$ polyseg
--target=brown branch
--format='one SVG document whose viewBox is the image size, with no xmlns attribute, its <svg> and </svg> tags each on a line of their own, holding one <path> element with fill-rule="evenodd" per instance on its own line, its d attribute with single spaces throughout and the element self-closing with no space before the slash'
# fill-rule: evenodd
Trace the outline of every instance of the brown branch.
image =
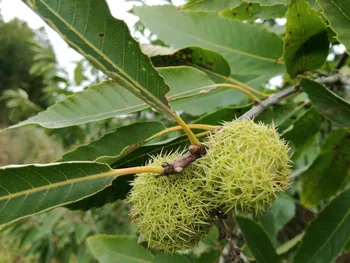
<svg viewBox="0 0 350 263">
<path fill-rule="evenodd" d="M 178 158 L 172 162 L 163 164 L 162 166 L 164 169 L 162 175 L 177 174 L 182 172 L 184 168 L 185 168 L 193 162 L 202 156 L 206 153 L 206 149 L 204 145 L 199 146 L 195 145 L 190 145 L 188 149 L 190 151 L 186 154 Z"/>
<path fill-rule="evenodd" d="M 267 109 L 267 108 L 276 104 L 282 99 L 291 95 L 299 91 L 299 86 L 297 85 L 281 91 L 277 93 L 272 94 L 266 99 L 262 101 L 261 101 L 255 105 L 248 111 L 238 118 L 237 120 L 248 119 L 253 119 Z"/>
<path fill-rule="evenodd" d="M 347 59 L 349 56 L 345 51 L 341 56 L 338 62 L 334 68 L 335 70 L 339 70 L 345 63 Z"/>
<path fill-rule="evenodd" d="M 219 263 L 230 262 L 234 261 L 235 262 L 244 262 L 242 258 L 241 257 L 241 250 L 237 247 L 235 245 L 235 238 L 231 232 L 225 221 L 226 214 L 225 216 L 221 211 L 216 211 L 216 215 L 218 220 L 218 225 L 221 233 L 220 234 L 221 238 L 223 239 L 223 238 L 227 239 L 228 243 L 227 244 L 224 248 L 221 255 L 219 262 Z"/>
</svg>

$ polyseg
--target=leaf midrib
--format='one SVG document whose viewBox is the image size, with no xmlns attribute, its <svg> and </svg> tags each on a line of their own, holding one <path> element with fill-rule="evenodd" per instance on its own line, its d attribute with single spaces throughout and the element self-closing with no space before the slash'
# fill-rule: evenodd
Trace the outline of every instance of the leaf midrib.
<svg viewBox="0 0 350 263">
<path fill-rule="evenodd" d="M 64 19 L 54 10 L 48 5 L 46 4 L 44 0 L 37 0 L 39 1 L 55 16 L 71 30 L 82 40 L 91 48 L 96 52 L 115 68 L 121 73 L 123 74 L 125 78 L 129 80 L 133 85 L 137 87 L 150 97 L 161 106 L 161 108 L 165 110 L 172 115 L 173 115 L 173 113 L 168 106 L 164 104 L 156 97 L 150 92 L 142 86 L 136 81 L 131 78 L 124 70 L 115 64 L 102 52 L 98 49 L 79 32 Z M 66 40 L 67 42 L 71 43 L 70 41 Z M 92 59 L 91 55 L 90 58 Z M 160 74 L 159 77 L 161 78 Z M 87 26 L 87 21 L 86 24 Z"/>
<path fill-rule="evenodd" d="M 100 174 L 91 175 L 87 175 L 84 171 L 85 176 L 77 178 L 70 179 L 56 183 L 51 183 L 47 185 L 43 186 L 41 186 L 14 193 L 13 193 L 3 196 L 0 197 L 0 201 L 15 198 L 20 196 L 32 194 L 46 190 L 55 188 L 67 185 L 86 181 L 95 180 L 110 176 L 108 173 L 108 170 L 107 172 L 103 172 L 98 169 L 98 167 L 95 168 L 101 172 Z M 9 171 L 3 170 L 7 173 Z M 6 190 L 5 188 L 6 192 L 10 192 Z M 110 170 L 109 172 L 112 171 L 114 170 Z"/>
<path fill-rule="evenodd" d="M 345 18 L 347 18 L 350 22 L 350 17 L 333 1 L 335 0 L 330 0 L 333 5 L 343 14 Z"/>
<path fill-rule="evenodd" d="M 183 31 L 182 33 L 183 33 L 191 38 L 195 39 L 196 40 L 201 41 L 205 43 L 222 49 L 235 53 L 257 59 L 274 63 L 275 64 L 279 64 L 283 65 L 285 63 L 280 62 L 278 58 L 276 59 L 272 59 L 256 55 L 242 51 L 217 44 L 203 39 L 199 37 L 194 36 L 188 33 Z"/>
</svg>

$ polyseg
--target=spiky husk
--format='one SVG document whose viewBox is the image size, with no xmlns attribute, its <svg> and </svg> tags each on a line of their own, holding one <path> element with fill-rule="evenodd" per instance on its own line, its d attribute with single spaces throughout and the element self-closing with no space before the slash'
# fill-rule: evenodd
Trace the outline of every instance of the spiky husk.
<svg viewBox="0 0 350 263">
<path fill-rule="evenodd" d="M 161 176 L 150 173 L 146 173 L 138 174 L 132 184 L 133 188 L 128 198 L 132 206 L 131 212 L 130 216 L 135 223 L 139 232 L 148 243 L 149 247 L 161 249 L 167 252 L 172 252 L 176 250 L 191 249 L 206 235 L 212 222 L 210 214 L 211 209 L 206 200 L 206 193 L 203 188 L 205 182 L 197 178 L 201 171 L 194 162 L 190 167 L 186 168 L 181 174 L 177 174 L 166 176 Z M 153 157 L 153 161 L 148 165 L 161 165 L 166 162 L 170 162 L 184 154 L 179 152 L 171 154 Z"/>
<path fill-rule="evenodd" d="M 255 123 L 251 120 L 244 120 L 227 123 L 225 123 L 220 131 L 211 135 L 204 144 L 208 147 L 208 153 L 200 160 L 199 164 L 206 173 L 203 178 L 207 185 L 205 190 L 210 192 L 212 202 L 226 212 L 232 209 L 240 211 L 252 211 L 259 213 L 273 202 L 278 192 L 288 189 L 290 181 L 289 178 L 290 171 L 289 148 L 286 143 L 282 140 L 274 127 Z"/>
</svg>

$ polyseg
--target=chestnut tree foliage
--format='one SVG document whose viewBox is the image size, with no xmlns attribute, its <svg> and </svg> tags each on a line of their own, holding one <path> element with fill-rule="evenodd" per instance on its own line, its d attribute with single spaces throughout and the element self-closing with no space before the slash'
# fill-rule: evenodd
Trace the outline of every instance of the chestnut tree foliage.
<svg viewBox="0 0 350 263">
<path fill-rule="evenodd" d="M 149 249 L 141 237 L 116 235 L 88 235 L 85 230 L 79 229 L 80 240 L 86 239 L 91 256 L 87 258 L 87 251 L 74 255 L 78 262 L 177 262 L 309 262 L 313 263 L 348 262 L 350 247 L 350 190 L 349 186 L 350 150 L 350 90 L 350 64 L 347 58 L 350 51 L 350 2 L 345 0 L 271 0 L 267 1 L 215 0 L 190 0 L 180 8 L 172 5 L 134 7 L 132 11 L 139 17 L 142 24 L 158 37 L 162 45 L 140 44 L 132 37 L 126 24 L 112 16 L 105 0 L 22 0 L 33 10 L 70 45 L 107 76 L 107 80 L 72 95 L 33 116 L 6 129 L 19 129 L 27 125 L 36 125 L 50 129 L 55 129 L 93 122 L 152 109 L 157 118 L 120 127 L 87 144 L 81 145 L 63 155 L 51 164 L 12 165 L 0 167 L 0 227 L 4 230 L 19 220 L 63 206 L 73 210 L 89 210 L 126 198 L 135 173 L 144 172 L 163 173 L 163 167 L 145 170 L 149 156 L 201 144 L 202 139 L 225 122 L 246 118 L 276 126 L 280 135 L 290 145 L 292 158 L 291 188 L 277 198 L 270 208 L 257 214 L 229 212 L 225 217 L 218 217 L 218 226 L 211 229 L 208 236 L 195 249 L 168 254 Z M 282 81 L 280 85 L 273 86 L 268 80 L 279 75 Z M 339 47 L 345 47 L 344 53 L 338 54 Z M 277 18 L 286 18 L 286 24 L 281 23 Z M 181 173 L 182 168 L 173 171 Z"/>
</svg>

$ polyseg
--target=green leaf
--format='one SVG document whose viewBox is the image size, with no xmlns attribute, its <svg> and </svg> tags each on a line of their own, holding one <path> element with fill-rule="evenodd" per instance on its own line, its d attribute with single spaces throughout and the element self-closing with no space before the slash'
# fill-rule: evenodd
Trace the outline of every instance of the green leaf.
<svg viewBox="0 0 350 263">
<path fill-rule="evenodd" d="M 78 245 L 82 245 L 81 244 L 85 239 L 91 230 L 90 226 L 89 226 L 85 224 L 80 224 L 78 225 L 77 225 L 74 232 L 75 236 L 75 240 Z"/>
<path fill-rule="evenodd" d="M 128 27 L 123 21 L 115 19 L 111 14 L 105 1 L 99 0 L 77 0 L 73 1 L 69 0 L 25 0 L 26 3 L 37 13 L 67 41 L 69 45 L 86 57 L 96 67 L 148 104 L 171 117 L 171 112 L 166 100 L 165 95 L 169 90 L 169 88 L 157 71 L 152 65 L 148 57 L 142 53 L 138 43 L 131 36 Z"/>
<path fill-rule="evenodd" d="M 84 80 L 88 80 L 88 78 L 84 75 L 83 60 L 82 60 L 78 62 L 74 70 L 74 81 L 77 86 L 81 85 L 81 84 Z"/>
<path fill-rule="evenodd" d="M 121 236 L 95 235 L 87 239 L 88 246 L 90 250 L 96 259 L 101 263 L 140 263 L 155 262 L 155 256 L 141 245 L 137 243 L 137 237 Z"/>
<path fill-rule="evenodd" d="M 63 100 L 58 102 L 44 111 L 35 116 L 8 128 L 15 128 L 31 124 L 36 124 L 48 128 L 59 128 L 71 126 L 95 121 L 136 112 L 148 108 L 148 105 L 128 91 L 124 89 L 118 84 L 113 81 L 105 81 L 100 84 L 94 85 Z M 185 98 L 191 96 L 200 95 L 203 100 L 212 95 L 210 93 L 217 94 L 228 90 L 213 91 L 205 94 L 201 94 L 201 90 L 205 87 L 215 84 L 206 74 L 199 70 L 191 67 L 170 67 L 158 69 L 172 87 L 171 91 L 168 100 L 172 102 L 174 110 L 182 110 L 186 112 L 192 112 L 194 105 L 193 100 L 188 100 L 180 102 L 182 108 L 174 103 L 175 99 Z M 211 109 L 213 110 L 221 104 L 216 102 L 205 106 L 208 108 L 196 109 L 200 112 Z M 245 98 L 238 91 L 228 91 L 242 96 L 239 98 Z M 216 99 L 208 99 L 212 102 Z M 224 97 L 223 101 L 228 101 Z"/>
<path fill-rule="evenodd" d="M 225 76 L 230 76 L 230 68 L 228 63 L 226 59 L 219 54 L 211 50 L 198 47 L 189 47 L 179 50 L 175 50 L 161 46 L 157 46 L 145 44 L 141 46 L 144 53 L 151 57 L 152 62 L 155 66 L 159 67 L 170 66 L 177 66 L 184 65 L 196 67 L 200 69 L 208 70 Z"/>
<path fill-rule="evenodd" d="M 350 128 L 350 104 L 322 85 L 316 82 L 309 79 L 303 78 L 301 82 L 301 85 L 304 91 L 307 93 L 315 108 L 320 112 L 327 118 L 338 124 Z"/>
<path fill-rule="evenodd" d="M 119 168 L 140 166 L 146 164 L 149 160 L 151 155 L 156 155 L 162 152 L 166 152 L 178 150 L 179 148 L 184 149 L 185 146 L 189 146 L 188 136 L 183 135 L 178 137 L 168 139 L 164 141 L 152 143 L 144 145 L 125 155 L 109 157 L 105 157 L 103 161 L 110 164 L 114 168 Z M 124 176 L 118 177 L 113 181 L 112 185 L 100 192 L 94 195 L 69 205 L 68 208 L 73 209 L 78 209 L 87 210 L 93 207 L 99 207 L 104 205 L 104 204 L 112 202 L 118 199 L 124 199 L 131 187 L 129 182 L 133 180 L 132 174 L 128 176 Z"/>
<path fill-rule="evenodd" d="M 284 58 L 287 71 L 292 78 L 307 71 L 317 69 L 323 65 L 327 57 L 329 48 L 328 37 L 326 27 L 316 11 L 310 7 L 306 0 L 292 0 L 288 7 L 286 29 L 286 35 L 284 39 Z"/>
<path fill-rule="evenodd" d="M 229 107 L 221 108 L 215 111 L 208 113 L 193 121 L 193 123 L 204 124 L 216 125 L 220 125 L 225 121 L 231 121 L 236 118 L 237 118 L 250 109 L 253 106 L 250 104 L 247 105 L 239 107 Z"/>
<path fill-rule="evenodd" d="M 277 248 L 277 253 L 278 255 L 282 255 L 286 253 L 296 246 L 302 239 L 303 238 L 305 233 L 303 231 L 302 233 L 296 236 L 290 240 L 286 242 Z"/>
<path fill-rule="evenodd" d="M 292 159 L 297 160 L 312 144 L 316 135 L 320 130 L 321 122 L 323 118 L 314 108 L 311 108 L 305 112 L 296 120 L 292 124 L 289 129 L 285 130 L 282 136 L 285 140 L 289 141 L 292 147 L 293 151 Z"/>
<path fill-rule="evenodd" d="M 243 1 L 239 6 L 233 8 L 229 8 L 224 10 L 219 13 L 222 17 L 243 21 L 244 20 L 253 21 L 257 19 L 267 20 L 268 19 L 279 18 L 284 17 L 287 10 L 286 6 L 284 4 L 278 5 L 262 5 L 258 3 L 255 3 Z"/>
<path fill-rule="evenodd" d="M 283 126 L 285 126 L 285 122 L 292 117 L 295 113 L 297 106 L 294 102 L 290 101 L 285 102 L 284 100 L 276 105 L 267 109 L 255 119 L 258 121 L 261 121 L 268 124 L 274 124 L 278 129 L 281 134 L 283 130 Z"/>
<path fill-rule="evenodd" d="M 65 161 L 94 161 L 103 162 L 103 157 L 117 157 L 122 154 L 126 154 L 141 146 L 145 140 L 158 132 L 164 129 L 164 125 L 159 122 L 141 122 L 119 127 L 114 131 L 106 134 L 100 138 L 88 144 L 80 146 L 71 151 L 64 154 L 58 161 L 62 162 Z"/>
<path fill-rule="evenodd" d="M 197 263 L 214 263 L 218 262 L 218 258 L 219 259 L 221 255 L 218 250 L 215 250 L 201 254 L 202 255 L 193 262 Z"/>
<path fill-rule="evenodd" d="M 242 231 L 245 240 L 249 248 L 253 254 L 255 258 L 258 263 L 271 263 L 278 262 L 278 257 L 275 249 L 268 235 L 261 225 L 249 218 L 242 216 L 236 216 L 237 222 Z"/>
<path fill-rule="evenodd" d="M 128 114 L 142 110 L 149 107 L 144 102 L 122 87 L 113 81 L 105 81 L 68 97 L 64 100 L 58 102 L 37 115 L 8 128 L 15 128 L 31 124 L 36 124 L 48 128 L 62 128 L 105 119 L 120 115 Z"/>
<path fill-rule="evenodd" d="M 348 130 L 342 129 L 336 129 L 327 138 L 319 154 L 307 170 L 301 175 L 302 183 L 301 202 L 306 205 L 318 205 L 320 201 L 328 198 L 336 194 L 336 193 L 342 186 L 348 175 L 348 170 L 350 166 L 350 134 Z"/>
<path fill-rule="evenodd" d="M 338 41 L 343 44 L 346 48 L 349 53 L 350 51 L 350 34 L 349 30 L 350 26 L 350 2 L 345 0 L 319 0 L 317 1 L 321 8 L 323 12 L 323 14 L 327 19 L 332 29 L 336 32 Z"/>
<path fill-rule="evenodd" d="M 190 263 L 190 260 L 188 259 L 184 256 L 176 254 L 168 255 L 169 254 L 159 253 L 159 251 L 156 255 L 155 263 Z"/>
<path fill-rule="evenodd" d="M 180 12 L 173 6 L 168 5 L 164 6 L 144 6 L 134 7 L 134 12 L 139 16 L 141 20 L 153 33 L 157 34 L 159 38 L 177 48 L 185 48 L 189 46 L 199 46 L 203 48 L 210 49 L 222 55 L 228 62 L 231 68 L 231 72 L 238 74 L 255 74 L 259 75 L 268 74 L 277 74 L 284 71 L 282 63 L 278 61 L 282 54 L 282 41 L 277 35 L 268 31 L 260 26 L 222 18 L 213 13 Z M 215 30 L 208 30 L 209 23 L 211 28 L 215 28 Z M 256 45 L 256 43 L 264 43 L 264 45 Z"/>
<path fill-rule="evenodd" d="M 345 246 L 344 247 L 344 252 L 349 253 L 350 251 L 350 238 L 349 240 Z"/>
<path fill-rule="evenodd" d="M 190 262 L 185 256 L 173 254 L 174 255 L 169 255 L 162 253 L 158 253 L 154 256 L 150 251 L 146 249 L 141 245 L 137 243 L 137 238 L 129 236 L 118 236 L 98 235 L 94 235 L 96 236 L 89 237 L 87 242 L 90 250 L 96 259 L 101 263 L 149 263 L 188 263 Z"/>
<path fill-rule="evenodd" d="M 270 210 L 274 218 L 275 223 L 276 233 L 282 229 L 294 216 L 296 211 L 296 207 L 294 202 L 292 198 L 288 195 L 286 194 L 281 194 L 276 200 L 271 207 Z"/>
<path fill-rule="evenodd" d="M 269 235 L 273 243 L 276 244 L 278 232 L 294 217 L 296 209 L 295 204 L 292 198 L 286 194 L 281 194 L 275 201 L 271 207 L 271 208 L 266 211 L 263 215 L 259 216 L 259 221 Z"/>
<path fill-rule="evenodd" d="M 132 175 L 126 175 L 124 176 L 120 176 L 113 180 L 112 184 L 108 186 L 103 190 L 83 199 L 70 204 L 66 205 L 67 208 L 71 210 L 81 210 L 86 211 L 92 208 L 101 207 L 107 203 L 111 203 L 115 201 L 124 199 L 131 188 L 130 183 L 135 177 Z"/>
<path fill-rule="evenodd" d="M 76 201 L 100 191 L 112 183 L 114 177 L 100 176 L 104 173 L 110 170 L 109 166 L 104 164 L 84 162 L 60 163 L 45 165 L 25 165 L 17 166 L 13 165 L 0 167 L 0 225 L 9 223 L 25 217 Z"/>
<path fill-rule="evenodd" d="M 350 188 L 339 195 L 334 199 L 327 206 L 310 225 L 308 228 L 293 262 L 296 263 L 302 263 L 306 262 L 311 263 L 328 263 L 333 262 L 349 239 L 350 235 Z"/>
<path fill-rule="evenodd" d="M 187 11 L 196 11 L 215 12 L 220 11 L 227 8 L 233 8 L 239 6 L 242 0 L 214 0 L 216 1 L 208 0 L 190 0 L 183 6 L 182 10 Z M 259 3 L 265 5 L 287 4 L 288 4 L 289 0 L 251 0 L 250 3 Z"/>
</svg>

